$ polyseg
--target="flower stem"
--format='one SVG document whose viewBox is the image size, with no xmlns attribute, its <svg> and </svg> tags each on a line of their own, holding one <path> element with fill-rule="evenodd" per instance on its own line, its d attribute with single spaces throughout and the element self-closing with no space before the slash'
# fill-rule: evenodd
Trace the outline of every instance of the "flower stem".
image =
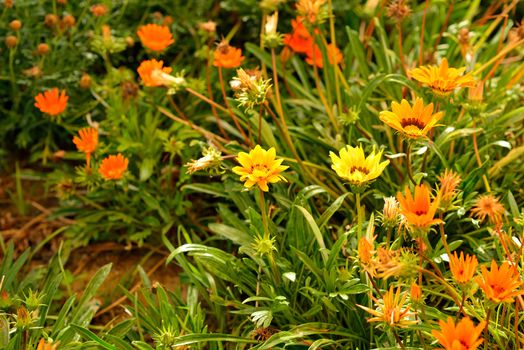
<svg viewBox="0 0 524 350">
<path fill-rule="evenodd" d="M 473 133 L 473 143 L 475 154 L 476 160 L 479 167 L 483 166 L 482 165 L 482 160 L 481 160 L 479 151 L 478 146 L 476 133 Z M 487 178 L 485 174 L 483 174 L 482 177 L 484 184 L 486 188 L 487 192 L 491 192 L 490 186 Z M 477 127 L 476 126 L 476 122 L 474 120 L 473 122 L 473 128 Z"/>
<path fill-rule="evenodd" d="M 361 196 L 360 192 L 357 192 L 356 195 L 357 223 L 357 236 L 359 239 L 361 238 L 362 222 L 361 203 Z"/>
<path fill-rule="evenodd" d="M 407 151 L 406 150 L 407 164 L 407 170 L 410 181 L 416 186 L 417 184 L 413 176 L 411 158 L 411 153 L 412 143 L 410 142 L 408 142 Z"/>
<path fill-rule="evenodd" d="M 488 340 L 488 331 L 490 320 L 491 315 L 492 311 L 492 307 L 491 306 L 488 310 L 486 317 L 486 325 L 484 329 L 484 350 L 487 350 L 488 348 L 489 341 Z"/>
<path fill-rule="evenodd" d="M 222 67 L 218 67 L 219 77 L 220 84 L 223 97 L 227 110 L 235 125 L 238 130 L 244 138 L 245 141 L 247 145 L 251 147 L 251 142 L 249 138 L 242 128 L 230 106 L 228 101 L 223 78 Z"/>
<path fill-rule="evenodd" d="M 259 195 L 259 207 L 260 207 L 263 224 L 264 232 L 264 239 L 269 239 L 269 233 L 268 220 L 265 202 L 264 190 L 263 192 L 261 189 L 258 189 Z"/>
</svg>

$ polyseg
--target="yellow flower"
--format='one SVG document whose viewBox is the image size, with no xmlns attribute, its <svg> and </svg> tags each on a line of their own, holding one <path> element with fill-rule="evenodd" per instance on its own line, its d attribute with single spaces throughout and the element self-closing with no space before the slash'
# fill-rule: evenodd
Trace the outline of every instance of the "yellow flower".
<svg viewBox="0 0 524 350">
<path fill-rule="evenodd" d="M 284 177 L 280 173 L 289 167 L 281 165 L 283 159 L 276 159 L 276 151 L 273 147 L 266 151 L 259 145 L 258 145 L 248 153 L 242 152 L 239 153 L 236 159 L 240 164 L 242 166 L 237 166 L 232 169 L 235 174 L 240 175 L 240 180 L 244 182 L 245 187 L 250 188 L 256 184 L 263 191 L 269 191 L 268 184 L 271 183 L 276 183 L 280 181 L 286 181 Z"/>
<path fill-rule="evenodd" d="M 348 145 L 339 151 L 339 156 L 332 152 L 330 152 L 330 157 L 332 161 L 332 169 L 336 171 L 337 175 L 346 180 L 353 185 L 363 185 L 375 179 L 380 176 L 384 169 L 389 164 L 389 160 L 382 162 L 380 162 L 383 151 L 375 152 L 375 148 L 366 158 L 361 144 L 359 147 L 352 147 Z"/>
<path fill-rule="evenodd" d="M 449 68 L 447 59 L 444 58 L 439 66 L 423 66 L 410 70 L 409 73 L 414 79 L 430 87 L 436 95 L 443 96 L 447 96 L 455 89 L 461 87 L 471 87 L 475 86 L 475 80 L 470 74 L 462 75 L 466 68 L 465 67 L 459 68 Z"/>
<path fill-rule="evenodd" d="M 433 113 L 433 104 L 431 103 L 425 107 L 422 99 L 416 98 L 412 108 L 409 103 L 409 102 L 403 99 L 400 104 L 396 102 L 391 103 L 392 111 L 382 111 L 379 116 L 381 121 L 398 131 L 404 136 L 408 138 L 419 138 L 426 137 L 427 133 L 432 129 L 443 116 L 442 112 Z"/>
</svg>

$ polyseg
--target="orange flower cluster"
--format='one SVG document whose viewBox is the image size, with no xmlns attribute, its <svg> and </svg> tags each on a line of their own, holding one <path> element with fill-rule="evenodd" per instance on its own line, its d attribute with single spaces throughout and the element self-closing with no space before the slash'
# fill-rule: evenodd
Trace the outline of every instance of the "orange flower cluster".
<svg viewBox="0 0 524 350">
<path fill-rule="evenodd" d="M 55 116 L 59 115 L 65 111 L 67 104 L 69 98 L 64 89 L 60 92 L 58 88 L 54 88 L 38 94 L 35 98 L 35 106 L 43 113 L 45 113 L 51 116 Z"/>
</svg>

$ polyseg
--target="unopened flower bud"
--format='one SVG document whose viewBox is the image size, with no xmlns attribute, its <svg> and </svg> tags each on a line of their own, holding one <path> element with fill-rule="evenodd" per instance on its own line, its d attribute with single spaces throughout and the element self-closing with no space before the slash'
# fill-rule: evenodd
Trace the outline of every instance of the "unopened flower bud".
<svg viewBox="0 0 524 350">
<path fill-rule="evenodd" d="M 37 47 L 37 53 L 42 56 L 48 54 L 50 50 L 49 45 L 45 43 L 40 43 Z"/>
<path fill-rule="evenodd" d="M 83 89 L 89 89 L 91 85 L 91 78 L 89 74 L 85 73 L 83 73 L 79 82 L 80 87 Z"/>
<path fill-rule="evenodd" d="M 45 17 L 44 22 L 46 26 L 51 28 L 55 27 L 58 23 L 59 22 L 59 18 L 56 15 L 52 14 L 47 14 Z"/>
<path fill-rule="evenodd" d="M 6 46 L 9 48 L 13 48 L 18 44 L 18 40 L 16 36 L 10 35 L 6 37 L 5 42 Z"/>
<path fill-rule="evenodd" d="M 9 26 L 11 30 L 16 31 L 20 30 L 22 26 L 22 22 L 19 20 L 14 20 L 10 22 Z"/>
</svg>

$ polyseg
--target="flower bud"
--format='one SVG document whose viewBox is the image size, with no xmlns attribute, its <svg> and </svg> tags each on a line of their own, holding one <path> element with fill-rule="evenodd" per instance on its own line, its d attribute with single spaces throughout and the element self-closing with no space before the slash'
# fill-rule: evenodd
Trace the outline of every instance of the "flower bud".
<svg viewBox="0 0 524 350">
<path fill-rule="evenodd" d="M 14 20 L 10 22 L 9 26 L 11 30 L 16 31 L 20 30 L 22 26 L 22 22 L 19 20 Z"/>
<path fill-rule="evenodd" d="M 50 50 L 49 45 L 45 43 L 40 43 L 37 48 L 37 53 L 42 56 L 48 54 Z"/>
<path fill-rule="evenodd" d="M 45 17 L 44 22 L 46 26 L 51 28 L 55 27 L 58 23 L 59 22 L 59 18 L 56 15 L 52 14 L 47 14 Z"/>
<path fill-rule="evenodd" d="M 83 73 L 81 78 L 79 82 L 79 84 L 82 89 L 89 89 L 91 85 L 91 78 L 89 74 L 85 73 Z"/>
<path fill-rule="evenodd" d="M 6 37 L 5 42 L 6 46 L 9 48 L 13 48 L 18 44 L 18 40 L 16 36 L 10 35 Z"/>
</svg>

